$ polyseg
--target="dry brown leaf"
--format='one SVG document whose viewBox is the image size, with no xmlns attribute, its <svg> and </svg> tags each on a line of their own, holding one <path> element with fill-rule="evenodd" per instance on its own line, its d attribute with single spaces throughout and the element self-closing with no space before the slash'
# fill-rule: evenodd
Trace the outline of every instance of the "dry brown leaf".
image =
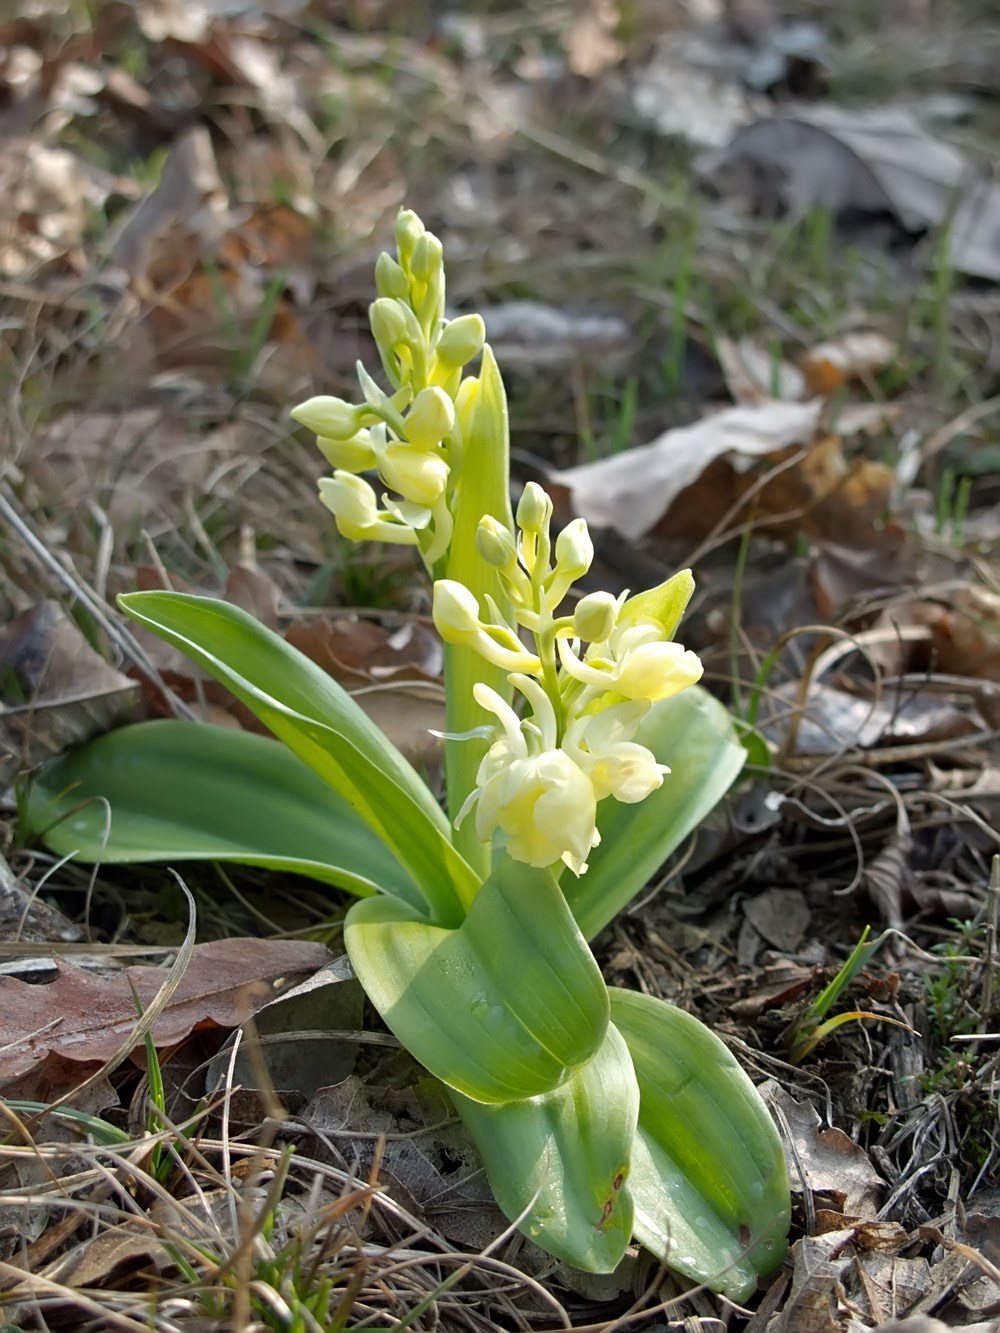
<svg viewBox="0 0 1000 1333">
<path fill-rule="evenodd" d="M 241 564 L 230 567 L 223 596 L 224 600 L 244 610 L 269 629 L 277 631 L 279 622 L 278 611 L 282 592 L 276 583 L 256 567 Z"/>
<path fill-rule="evenodd" d="M 809 581 L 816 603 L 819 618 L 827 623 L 838 623 L 846 610 L 869 595 L 872 588 L 891 590 L 902 587 L 912 579 L 912 573 L 903 557 L 909 552 L 898 530 L 886 532 L 886 540 L 878 546 L 860 549 L 834 541 L 819 540 L 810 560 Z"/>
<path fill-rule="evenodd" d="M 703 154 L 697 168 L 703 175 L 718 180 L 726 189 L 749 197 L 756 207 L 771 216 L 778 209 L 803 210 L 820 205 L 835 214 L 892 214 L 906 232 L 917 233 L 947 224 L 948 262 L 956 271 L 993 281 L 1000 279 L 1000 185 L 979 171 L 958 148 L 925 132 L 915 112 L 900 106 L 845 107 L 829 103 L 797 108 L 795 115 L 764 118 L 738 132 L 725 150 Z"/>
<path fill-rule="evenodd" d="M 82 928 L 73 922 L 55 907 L 49 904 L 24 881 L 15 875 L 4 856 L 0 851 L 0 942 L 41 941 L 77 941 L 83 936 Z"/>
<path fill-rule="evenodd" d="M 145 1009 L 157 994 L 169 973 L 163 967 L 133 966 L 110 978 L 96 977 L 62 959 L 56 979 L 47 985 L 33 985 L 11 978 L 0 977 L 0 1086 L 30 1071 L 37 1074 L 51 1057 L 98 1064 L 115 1054 L 139 1020 L 132 986 Z M 235 1027 L 275 996 L 275 984 L 290 974 L 312 972 L 331 957 L 324 946 L 308 942 L 240 938 L 195 945 L 189 965 L 151 1032 L 157 1047 L 175 1046 L 197 1027 Z"/>
<path fill-rule="evenodd" d="M 874 1219 L 884 1184 L 863 1149 L 837 1128 L 822 1129 L 820 1118 L 811 1103 L 797 1101 L 775 1081 L 769 1081 L 761 1086 L 762 1095 L 775 1112 L 782 1133 L 792 1192 L 801 1193 L 805 1189 L 830 1199 L 838 1211 L 862 1220 Z"/>
<path fill-rule="evenodd" d="M 36 432 L 27 471 L 32 504 L 59 506 L 60 512 L 83 511 L 93 499 L 104 507 L 110 527 L 133 531 L 144 528 L 155 533 L 161 521 L 174 527 L 187 497 L 201 496 L 207 492 L 210 474 L 222 459 L 255 451 L 250 430 L 244 423 L 230 422 L 201 436 L 192 429 L 190 418 L 169 406 L 150 406 L 119 412 L 72 410 L 54 418 Z"/>
<path fill-rule="evenodd" d="M 168 1247 L 146 1223 L 126 1222 L 85 1238 L 73 1246 L 68 1255 L 60 1256 L 51 1266 L 51 1277 L 63 1283 L 71 1282 L 78 1287 L 99 1286 L 114 1281 L 120 1281 L 122 1277 L 137 1270 L 152 1268 L 159 1274 L 176 1267 L 176 1248 Z"/>
<path fill-rule="evenodd" d="M 204 241 L 209 236 L 218 237 L 224 229 L 228 211 L 228 198 L 217 166 L 209 132 L 204 126 L 199 125 L 188 129 L 174 141 L 163 164 L 160 182 L 134 209 L 117 237 L 112 252 L 111 259 L 136 277 L 148 276 L 155 265 L 163 263 L 162 253 L 157 260 L 157 252 L 165 237 L 180 223 Z M 189 250 L 183 260 L 184 271 L 189 272 L 200 252 Z M 180 261 L 179 251 L 173 256 Z"/>
<path fill-rule="evenodd" d="M 828 434 L 816 441 L 798 466 L 783 469 L 767 482 L 755 498 L 755 510 L 764 526 L 773 531 L 776 525 L 791 535 L 801 531 L 822 539 L 836 540 L 862 548 L 882 545 L 885 539 L 882 519 L 887 509 L 894 481 L 891 468 L 865 459 L 846 460 L 839 437 Z"/>
<path fill-rule="evenodd" d="M 66 1218 L 65 1197 L 51 1190 L 53 1175 L 51 1161 L 40 1154 L 20 1156 L 3 1154 L 4 1195 L 21 1193 L 33 1200 L 26 1206 L 21 1202 L 6 1202 L 0 1194 L 0 1258 L 16 1264 L 40 1242 L 56 1221 Z M 62 1078 L 52 1082 L 42 1079 L 37 1085 L 26 1079 L 3 1088 L 3 1100 L 13 1102 L 21 1098 L 46 1103 L 54 1101 L 79 1082 L 79 1066 L 67 1067 L 64 1062 L 53 1061 Z M 105 1078 L 96 1082 L 73 1097 L 73 1110 L 97 1117 L 110 1108 L 119 1106 L 119 1097 Z M 45 1137 L 38 1133 L 38 1121 L 32 1127 L 36 1140 L 51 1145 L 79 1145 L 81 1134 L 79 1122 L 57 1114 L 45 1116 L 40 1123 Z M 6 1139 L 12 1128 L 9 1113 L 0 1117 L 0 1130 Z M 4 1313 L 9 1321 L 14 1315 L 5 1305 Z"/>
<path fill-rule="evenodd" d="M 584 4 L 578 5 L 571 22 L 562 37 L 569 67 L 574 74 L 589 80 L 595 79 L 620 62 L 624 54 L 624 48 L 614 34 L 620 18 L 617 4 L 610 0 L 588 0 Z"/>
<path fill-rule="evenodd" d="M 745 899 L 743 905 L 744 915 L 763 939 L 776 948 L 788 952 L 794 951 L 801 942 L 809 926 L 811 914 L 804 895 L 797 889 L 771 888 Z"/>
<path fill-rule="evenodd" d="M 801 357 L 800 364 L 810 393 L 825 396 L 829 396 L 851 382 L 866 379 L 891 363 L 897 348 L 896 342 L 882 333 L 872 330 L 858 330 L 812 347 Z"/>
<path fill-rule="evenodd" d="M 966 585 L 952 593 L 949 609 L 934 605 L 928 608 L 924 623 L 930 623 L 936 660 L 941 670 L 949 673 L 995 681 L 1000 680 L 1000 596 L 988 589 L 974 585 Z"/>
<path fill-rule="evenodd" d="M 438 1082 L 415 1074 L 407 1086 L 396 1089 L 377 1086 L 352 1075 L 333 1087 L 319 1088 L 299 1118 L 325 1142 L 340 1141 L 352 1159 L 358 1161 L 357 1174 L 364 1176 L 373 1160 L 377 1135 L 387 1135 L 379 1160 L 379 1182 L 395 1198 L 465 1248 L 479 1250 L 498 1234 L 504 1223 L 480 1167 L 479 1159 L 460 1123 L 455 1120 Z"/>
<path fill-rule="evenodd" d="M 737 455 L 716 458 L 697 479 L 675 498 L 656 527 L 665 537 L 699 540 L 722 524 L 738 532 L 749 516 L 760 531 L 794 541 L 801 532 L 820 539 L 837 538 L 861 548 L 884 546 L 888 538 L 883 519 L 893 482 L 892 472 L 885 466 L 864 459 L 846 460 L 839 437 L 826 435 L 818 439 L 805 452 L 773 455 L 776 465 L 771 474 L 761 478 L 759 462 Z"/>
<path fill-rule="evenodd" d="M 393 633 L 369 621 L 335 621 L 320 617 L 292 624 L 285 638 L 347 689 L 376 725 L 411 762 L 427 765 L 438 762 L 442 743 L 434 734 L 445 728 L 444 695 L 438 673 L 441 665 L 440 645 L 435 636 L 417 622 L 409 622 Z"/>
<path fill-rule="evenodd" d="M 138 686 L 103 660 L 57 603 L 48 600 L 27 611 L 0 632 L 0 766 L 9 780 L 14 765 L 28 769 L 95 735 L 110 729 L 133 709 L 139 695 Z"/>
<path fill-rule="evenodd" d="M 772 351 L 748 337 L 733 340 L 723 335 L 716 338 L 715 349 L 728 390 L 736 403 L 751 404 L 775 397 L 782 401 L 801 401 L 806 395 L 805 377 L 798 367 L 775 357 Z"/>
<path fill-rule="evenodd" d="M 787 744 L 790 728 L 794 731 L 794 752 L 801 755 L 827 755 L 853 748 L 869 749 L 881 744 L 906 744 L 955 739 L 978 730 L 978 722 L 967 707 L 960 707 L 939 696 L 926 693 L 920 689 L 893 690 L 891 696 L 878 699 L 863 698 L 822 681 L 812 682 L 804 706 L 800 701 L 801 688 L 798 682 L 787 682 L 777 686 L 769 695 L 768 716 L 762 723 L 763 733 L 780 746 Z"/>
<path fill-rule="evenodd" d="M 739 474 L 749 469 L 754 459 L 812 442 L 818 426 L 821 403 L 791 403 L 767 400 L 760 403 L 729 408 L 689 426 L 669 430 L 647 445 L 553 474 L 553 480 L 569 488 L 574 512 L 596 527 L 609 527 L 629 538 L 646 534 L 666 515 L 679 495 L 704 475 L 708 466 L 725 455 L 731 455 L 733 469 Z"/>
<path fill-rule="evenodd" d="M 225 1087 L 230 1080 L 240 1086 L 242 1107 L 251 1109 L 255 1125 L 266 1112 L 265 1098 L 252 1096 L 261 1086 L 261 1069 L 266 1069 L 269 1090 L 277 1090 L 288 1111 L 295 1113 L 321 1088 L 335 1086 L 352 1074 L 359 1049 L 358 1044 L 341 1036 L 363 1027 L 365 997 L 345 955 L 334 960 L 256 1011 L 252 1033 L 231 1034 L 206 1070 L 206 1087 L 210 1092 Z M 239 1036 L 235 1064 L 232 1050 Z"/>
<path fill-rule="evenodd" d="M 792 1283 L 789 1297 L 776 1323 L 782 1333 L 847 1333 L 847 1326 L 840 1316 L 838 1296 L 845 1276 L 853 1261 L 849 1246 L 851 1230 L 847 1228 L 799 1238 L 792 1247 L 790 1255 L 793 1263 Z"/>
<path fill-rule="evenodd" d="M 0 274 L 18 279 L 37 264 L 71 255 L 75 266 L 83 264 L 79 250 L 95 209 L 102 207 L 111 191 L 131 193 L 131 187 L 64 148 L 47 146 L 33 139 L 7 138 L 0 149 Z"/>
</svg>

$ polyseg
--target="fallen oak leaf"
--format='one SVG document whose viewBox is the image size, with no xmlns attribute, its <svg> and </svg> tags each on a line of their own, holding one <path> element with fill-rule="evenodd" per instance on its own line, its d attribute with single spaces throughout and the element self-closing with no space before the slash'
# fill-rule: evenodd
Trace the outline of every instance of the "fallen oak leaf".
<svg viewBox="0 0 1000 1333">
<path fill-rule="evenodd" d="M 117 724 L 134 708 L 140 690 L 137 685 L 108 663 L 92 648 L 80 630 L 55 601 L 45 601 L 31 608 L 0 631 L 0 768 L 6 763 L 28 769 Z"/>
<path fill-rule="evenodd" d="M 330 620 L 320 616 L 290 625 L 285 639 L 339 682 L 411 763 L 430 767 L 439 761 L 441 752 L 439 734 L 445 727 L 443 686 L 440 679 L 441 649 L 436 636 L 417 622 L 410 621 L 393 632 L 367 621 Z"/>
<path fill-rule="evenodd" d="M 810 394 L 828 396 L 855 380 L 865 381 L 890 364 L 897 350 L 897 342 L 879 331 L 867 329 L 851 331 L 831 340 L 816 345 L 808 350 L 799 361 Z"/>
<path fill-rule="evenodd" d="M 644 536 L 663 518 L 681 492 L 699 480 L 711 463 L 727 454 L 737 459 L 738 471 L 748 471 L 751 465 L 747 460 L 811 444 L 818 429 L 822 405 L 820 399 L 800 404 L 769 400 L 729 408 L 684 427 L 667 430 L 650 443 L 605 458 L 553 473 L 550 479 L 570 489 L 573 512 L 595 526 L 608 526 L 627 538 Z"/>
<path fill-rule="evenodd" d="M 45 985 L 34 985 L 9 977 L 0 977 L 0 1086 L 55 1057 L 80 1062 L 101 1063 L 114 1056 L 140 1019 L 132 989 L 145 1009 L 158 993 L 169 973 L 165 967 L 133 966 L 110 978 L 97 978 L 61 959 L 56 979 Z M 194 946 L 190 961 L 163 1011 L 152 1025 L 152 1039 L 158 1048 L 175 1046 L 198 1027 L 236 1027 L 274 997 L 276 983 L 287 976 L 313 972 L 331 957 L 324 946 L 308 942 L 236 938 Z"/>
</svg>

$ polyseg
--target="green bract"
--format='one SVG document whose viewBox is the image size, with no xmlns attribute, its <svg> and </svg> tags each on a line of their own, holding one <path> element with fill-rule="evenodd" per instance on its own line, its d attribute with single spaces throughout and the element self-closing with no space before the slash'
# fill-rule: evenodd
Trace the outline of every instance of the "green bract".
<svg viewBox="0 0 1000 1333">
<path fill-rule="evenodd" d="M 509 499 L 508 421 L 503 384 L 478 315 L 447 321 L 441 245 L 413 213 L 402 212 L 396 226 L 397 255 L 379 258 L 371 323 L 388 389 L 359 366 L 360 402 L 316 396 L 294 412 L 334 471 L 319 487 L 344 536 L 413 545 L 434 581 L 434 613 L 445 644 L 447 815 L 416 771 L 329 676 L 244 612 L 220 601 L 166 592 L 135 593 L 119 599 L 127 614 L 177 647 L 230 689 L 278 739 L 172 721 L 135 726 L 105 737 L 48 767 L 29 793 L 27 821 L 59 854 L 118 861 L 205 857 L 297 871 L 358 896 L 346 917 L 345 944 L 360 982 L 394 1034 L 446 1086 L 478 1149 L 498 1201 L 531 1238 L 561 1260 L 598 1273 L 615 1268 L 633 1236 L 678 1271 L 740 1301 L 784 1256 L 790 1202 L 780 1141 L 764 1105 L 724 1044 L 696 1019 L 655 999 L 606 988 L 587 942 L 629 903 L 733 783 L 745 755 L 724 708 L 697 685 L 701 663 L 672 639 L 694 585 L 687 570 L 635 597 L 591 593 L 565 612 L 563 601 L 594 558 L 586 523 L 576 519 L 551 539 L 551 499 L 534 483 L 525 488 L 514 522 Z M 464 370 L 481 353 L 478 377 Z"/>
</svg>

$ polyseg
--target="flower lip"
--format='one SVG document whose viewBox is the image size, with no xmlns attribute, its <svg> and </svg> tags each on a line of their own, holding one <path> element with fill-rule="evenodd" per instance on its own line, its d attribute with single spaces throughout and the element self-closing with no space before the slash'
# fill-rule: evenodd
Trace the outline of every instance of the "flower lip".
<svg viewBox="0 0 1000 1333">
<path fill-rule="evenodd" d="M 540 868 L 562 861 L 577 875 L 585 873 L 587 855 L 601 841 L 596 828 L 596 800 L 590 779 L 563 750 L 545 750 L 540 753 L 510 762 L 506 753 L 493 759 L 489 753 L 482 765 L 476 817 L 477 835 L 487 842 L 498 828 L 508 835 L 508 853 L 515 859 Z M 506 750 L 505 741 L 497 743 Z M 498 767 L 496 758 L 504 762 Z"/>
</svg>

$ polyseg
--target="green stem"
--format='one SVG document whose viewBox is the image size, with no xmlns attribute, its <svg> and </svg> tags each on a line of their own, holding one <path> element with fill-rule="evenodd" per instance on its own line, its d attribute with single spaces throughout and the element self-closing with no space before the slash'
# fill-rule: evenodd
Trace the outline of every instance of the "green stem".
<svg viewBox="0 0 1000 1333">
<path fill-rule="evenodd" d="M 456 830 L 453 823 L 469 793 L 474 789 L 479 766 L 489 745 L 489 741 L 472 738 L 466 740 L 446 740 L 445 745 L 445 770 L 449 817 L 453 825 L 452 839 L 457 850 L 484 881 L 491 871 L 491 847 L 477 837 L 474 816 L 470 814 Z M 449 733 L 461 734 L 490 720 L 473 698 L 472 689 L 476 682 L 484 681 L 506 697 L 509 689 L 505 673 L 490 666 L 472 650 L 466 647 L 446 644 L 444 648 L 446 691 L 446 728 Z M 462 903 L 467 909 L 472 899 Z"/>
<path fill-rule="evenodd" d="M 542 678 L 544 689 L 552 704 L 556 720 L 556 745 L 561 743 L 565 727 L 565 711 L 559 683 L 555 624 L 550 614 L 542 606 L 538 612 L 542 627 L 536 634 L 536 644 L 538 655 L 542 663 Z"/>
</svg>

